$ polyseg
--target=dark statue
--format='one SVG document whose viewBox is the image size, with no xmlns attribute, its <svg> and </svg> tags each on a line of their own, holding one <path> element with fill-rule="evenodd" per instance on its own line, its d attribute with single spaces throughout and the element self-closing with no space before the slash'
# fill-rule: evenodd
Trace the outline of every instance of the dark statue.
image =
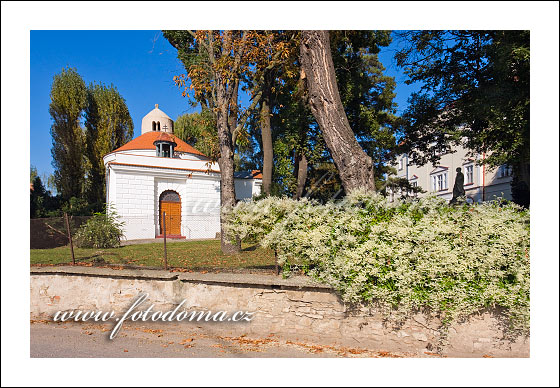
<svg viewBox="0 0 560 388">
<path fill-rule="evenodd" d="M 457 203 L 459 197 L 464 197 L 465 195 L 464 184 L 464 175 L 461 171 L 461 167 L 457 167 L 456 171 L 457 171 L 455 182 L 453 189 L 453 196 L 449 204 L 453 204 Z"/>
</svg>

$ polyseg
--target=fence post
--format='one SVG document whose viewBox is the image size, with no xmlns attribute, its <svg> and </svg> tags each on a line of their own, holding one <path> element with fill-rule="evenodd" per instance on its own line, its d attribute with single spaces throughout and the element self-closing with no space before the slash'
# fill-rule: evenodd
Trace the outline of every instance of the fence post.
<svg viewBox="0 0 560 388">
<path fill-rule="evenodd" d="M 278 251 L 274 250 L 275 262 L 275 269 L 276 275 L 279 275 L 280 273 L 279 265 L 278 264 L 278 259 L 277 252 Z"/>
<path fill-rule="evenodd" d="M 164 260 L 165 270 L 168 270 L 167 258 L 166 241 L 166 213 L 164 210 L 163 215 L 163 229 L 164 247 Z"/>
<path fill-rule="evenodd" d="M 70 245 L 71 250 L 72 260 L 73 265 L 75 265 L 75 258 L 74 254 L 72 238 L 69 223 L 67 213 L 64 213 L 64 215 L 68 237 Z"/>
</svg>

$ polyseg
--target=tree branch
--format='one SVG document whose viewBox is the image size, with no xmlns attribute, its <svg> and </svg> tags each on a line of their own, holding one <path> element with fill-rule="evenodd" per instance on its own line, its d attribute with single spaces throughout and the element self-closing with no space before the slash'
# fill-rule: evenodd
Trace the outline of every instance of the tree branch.
<svg viewBox="0 0 560 388">
<path fill-rule="evenodd" d="M 260 101 L 262 96 L 262 89 L 260 86 L 258 90 L 254 96 L 251 104 L 245 111 L 238 124 L 234 130 L 232 134 L 232 140 L 234 145 L 237 137 L 240 132 L 245 126 L 248 120 L 251 113 L 255 108 Z"/>
</svg>

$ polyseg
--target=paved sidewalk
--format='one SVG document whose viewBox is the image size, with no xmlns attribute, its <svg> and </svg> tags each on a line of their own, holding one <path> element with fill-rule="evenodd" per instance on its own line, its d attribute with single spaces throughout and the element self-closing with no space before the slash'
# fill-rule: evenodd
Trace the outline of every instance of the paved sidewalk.
<svg viewBox="0 0 560 388">
<path fill-rule="evenodd" d="M 75 358 L 128 357 L 153 358 L 165 357 L 204 358 L 208 357 L 263 358 L 273 357 L 277 358 L 342 357 L 367 357 L 382 358 L 406 357 L 407 355 L 376 351 L 372 350 L 320 345 L 286 340 L 271 335 L 264 338 L 241 336 L 226 336 L 214 331 L 211 325 L 200 326 L 188 323 L 161 323 L 139 324 L 133 323 L 125 325 L 114 340 L 108 340 L 113 326 L 108 324 L 73 323 L 56 323 L 51 321 L 31 321 L 30 354 L 31 358 L 64 358 L 71 357 Z"/>
</svg>

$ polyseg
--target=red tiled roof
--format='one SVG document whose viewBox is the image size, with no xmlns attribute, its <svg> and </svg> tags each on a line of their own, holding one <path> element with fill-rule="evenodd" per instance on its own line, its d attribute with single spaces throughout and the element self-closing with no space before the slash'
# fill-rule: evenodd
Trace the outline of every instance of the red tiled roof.
<svg viewBox="0 0 560 388">
<path fill-rule="evenodd" d="M 119 148 L 113 151 L 114 152 L 118 151 L 133 150 L 140 150 L 151 149 L 155 150 L 156 148 L 153 143 L 157 140 L 162 140 L 158 138 L 163 135 L 167 135 L 164 137 L 169 137 L 170 140 L 164 139 L 168 141 L 173 141 L 178 145 L 175 147 L 175 151 L 184 152 L 198 155 L 206 157 L 204 154 L 172 134 L 169 134 L 156 131 L 151 131 L 153 132 L 148 132 L 130 141 Z"/>
<path fill-rule="evenodd" d="M 262 174 L 260 170 L 252 170 L 253 178 L 254 179 L 262 179 Z"/>
<path fill-rule="evenodd" d="M 167 133 L 163 132 L 161 132 L 159 136 L 154 142 L 154 143 L 158 141 L 175 142 L 173 138 Z"/>
</svg>

